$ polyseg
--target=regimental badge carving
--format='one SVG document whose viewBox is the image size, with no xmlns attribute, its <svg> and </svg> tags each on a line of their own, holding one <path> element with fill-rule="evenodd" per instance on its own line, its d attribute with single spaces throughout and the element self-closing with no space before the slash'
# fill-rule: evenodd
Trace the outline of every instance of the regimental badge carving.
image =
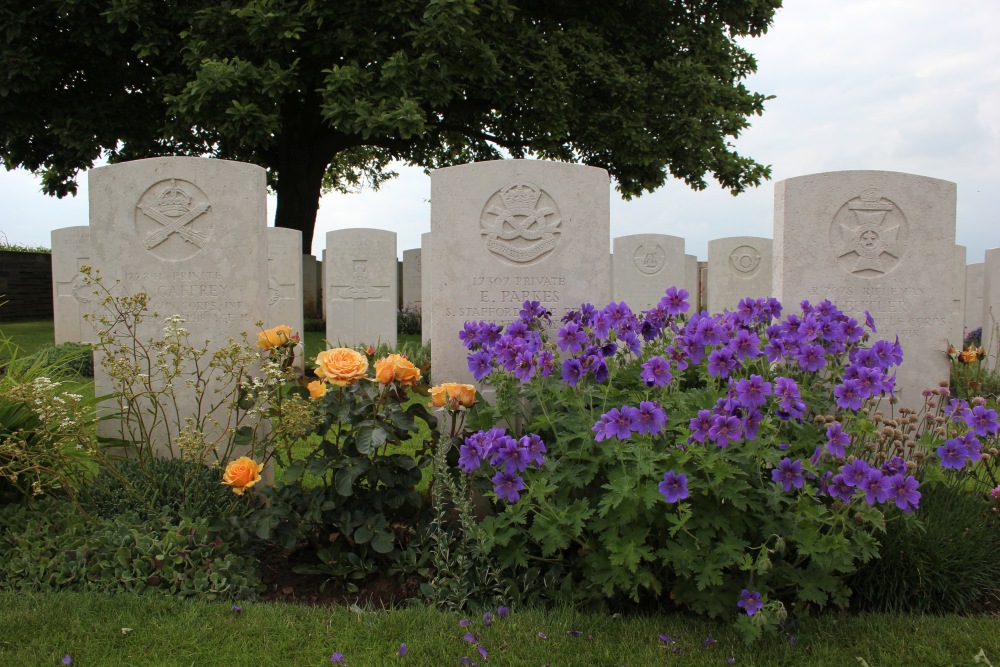
<svg viewBox="0 0 1000 667">
<path fill-rule="evenodd" d="M 145 191 L 137 203 L 135 227 L 143 246 L 154 255 L 167 261 L 177 261 L 189 258 L 201 251 L 208 243 L 211 237 L 213 225 L 209 213 L 211 205 L 204 193 L 193 183 L 179 179 L 170 179 L 155 184 Z"/>
<path fill-rule="evenodd" d="M 731 253 L 729 258 L 730 264 L 737 273 L 739 277 L 746 278 L 752 277 L 756 274 L 761 262 L 761 255 L 754 247 L 747 245 L 741 245 L 734 249 Z"/>
<path fill-rule="evenodd" d="M 268 282 L 268 295 L 269 305 L 275 305 L 281 298 L 281 285 L 275 277 L 271 276 Z"/>
<path fill-rule="evenodd" d="M 353 267 L 352 284 L 338 291 L 339 297 L 347 299 L 372 299 L 382 297 L 382 289 L 377 287 L 373 287 L 371 283 L 371 278 L 368 273 L 367 260 L 354 260 Z"/>
<path fill-rule="evenodd" d="M 549 253 L 558 245 L 561 234 L 561 220 L 558 208 L 552 198 L 537 186 L 526 182 L 515 182 L 499 190 L 486 202 L 481 217 L 481 233 L 486 247 L 491 253 L 518 264 L 526 264 L 536 261 Z"/>
<path fill-rule="evenodd" d="M 80 303 L 90 303 L 93 299 L 94 286 L 88 284 L 85 276 L 81 273 L 77 273 L 70 284 L 70 292 L 75 300 Z"/>
<path fill-rule="evenodd" d="M 887 274 L 897 266 L 905 254 L 908 244 L 908 224 L 901 210 L 891 201 L 881 196 L 880 191 L 873 187 L 865 190 L 856 198 L 844 204 L 837 213 L 832 221 L 830 241 L 839 265 L 847 272 L 862 277 L 876 277 Z"/>
<path fill-rule="evenodd" d="M 664 249 L 657 243 L 646 241 L 639 245 L 633 256 L 633 261 L 640 272 L 648 275 L 652 275 L 660 271 L 665 266 L 666 255 Z"/>
</svg>

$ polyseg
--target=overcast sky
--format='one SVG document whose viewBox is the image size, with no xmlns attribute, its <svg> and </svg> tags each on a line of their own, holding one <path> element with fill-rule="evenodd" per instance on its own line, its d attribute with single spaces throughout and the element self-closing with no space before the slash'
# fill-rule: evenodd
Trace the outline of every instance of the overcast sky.
<svg viewBox="0 0 1000 667">
<path fill-rule="evenodd" d="M 773 182 L 786 178 L 820 172 L 854 169 L 902 171 L 958 183 L 957 242 L 968 247 L 968 262 L 982 262 L 985 248 L 1000 247 L 1000 39 L 995 34 L 1000 21 L 1000 0 L 787 0 L 767 35 L 745 42 L 758 61 L 758 72 L 748 83 L 749 89 L 775 96 L 736 144 L 740 152 L 773 167 L 772 181 L 736 198 L 716 187 L 696 193 L 678 181 L 628 203 L 612 194 L 611 236 L 657 232 L 685 237 L 687 252 L 705 260 L 709 239 L 740 235 L 773 236 Z M 398 251 L 419 246 L 421 233 L 429 231 L 430 178 L 418 169 L 403 167 L 399 178 L 384 185 L 380 191 L 349 195 L 329 195 L 321 201 L 313 249 L 319 256 L 329 230 L 351 227 L 376 227 L 398 233 Z M 27 171 L 0 172 L 0 241 L 49 247 L 52 228 L 87 224 L 86 174 L 81 176 L 79 196 L 60 200 L 41 195 L 38 180 Z M 269 216 L 273 216 L 274 198 L 270 197 Z"/>
</svg>

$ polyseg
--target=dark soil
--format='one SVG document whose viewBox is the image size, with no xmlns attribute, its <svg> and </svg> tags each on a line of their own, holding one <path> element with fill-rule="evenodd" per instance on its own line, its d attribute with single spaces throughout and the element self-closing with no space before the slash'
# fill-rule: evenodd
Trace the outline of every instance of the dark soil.
<svg viewBox="0 0 1000 667">
<path fill-rule="evenodd" d="M 274 548 L 258 554 L 259 572 L 265 588 L 260 597 L 266 601 L 322 606 L 360 604 L 366 604 L 379 608 L 402 606 L 409 599 L 419 597 L 420 577 L 410 575 L 404 579 L 397 575 L 374 577 L 358 584 L 358 592 L 348 591 L 341 582 L 323 575 L 295 573 L 294 568 L 299 565 L 313 565 L 317 562 L 314 555 L 306 552 L 292 552 Z"/>
</svg>

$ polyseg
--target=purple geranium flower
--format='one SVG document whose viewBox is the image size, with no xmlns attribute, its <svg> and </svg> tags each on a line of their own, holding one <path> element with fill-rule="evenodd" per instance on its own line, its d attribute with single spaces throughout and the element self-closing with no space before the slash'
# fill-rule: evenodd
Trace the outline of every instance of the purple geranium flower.
<svg viewBox="0 0 1000 667">
<path fill-rule="evenodd" d="M 837 385 L 834 389 L 834 394 L 838 406 L 845 409 L 856 410 L 860 409 L 862 404 L 861 391 L 861 384 L 856 380 L 846 380 L 841 384 Z"/>
<path fill-rule="evenodd" d="M 827 452 L 838 459 L 843 459 L 846 455 L 845 449 L 850 443 L 850 438 L 848 434 L 843 431 L 840 422 L 835 422 L 826 428 L 826 433 L 828 440 L 826 447 Z"/>
<path fill-rule="evenodd" d="M 911 509 L 919 509 L 919 501 L 922 495 L 917 489 L 919 486 L 919 481 L 915 478 L 911 476 L 904 477 L 901 473 L 889 478 L 890 485 L 895 496 L 895 504 L 906 513 L 909 513 Z"/>
<path fill-rule="evenodd" d="M 892 487 L 889 477 L 885 476 L 879 469 L 870 467 L 865 474 L 858 487 L 865 492 L 865 500 L 868 504 L 873 505 L 877 503 L 884 503 L 892 498 Z"/>
<path fill-rule="evenodd" d="M 709 436 L 719 447 L 724 448 L 728 447 L 729 441 L 738 442 L 741 436 L 742 424 L 741 420 L 735 416 L 717 415 L 712 420 L 712 424 L 709 430 Z"/>
<path fill-rule="evenodd" d="M 760 592 L 750 591 L 747 589 L 742 589 L 737 606 L 744 609 L 748 616 L 752 616 L 762 609 L 763 605 Z"/>
<path fill-rule="evenodd" d="M 962 439 L 957 438 L 946 441 L 945 445 L 937 447 L 937 453 L 941 460 L 942 467 L 954 469 L 959 469 L 963 468 L 968 457 L 968 452 Z"/>
<path fill-rule="evenodd" d="M 584 370 L 581 361 L 577 358 L 569 358 L 564 361 L 562 365 L 562 380 L 571 386 L 575 386 L 584 374 Z"/>
<path fill-rule="evenodd" d="M 736 400 L 744 407 L 748 409 L 758 408 L 766 402 L 767 398 L 772 392 L 772 386 L 770 382 L 765 382 L 761 376 L 752 374 L 749 379 L 745 378 L 741 379 L 735 383 Z"/>
<path fill-rule="evenodd" d="M 802 462 L 785 457 L 779 463 L 778 467 L 772 471 L 772 481 L 782 484 L 784 491 L 790 492 L 793 487 L 801 489 L 804 484 L 804 477 L 803 473 L 804 469 Z"/>
<path fill-rule="evenodd" d="M 709 435 L 709 431 L 712 425 L 713 416 L 710 410 L 704 409 L 697 412 L 697 417 L 691 419 L 688 426 L 692 433 L 688 442 L 698 441 L 703 443 Z"/>
<path fill-rule="evenodd" d="M 671 286 L 666 291 L 665 296 L 660 299 L 659 306 L 666 310 L 669 315 L 677 315 L 687 312 L 690 306 L 686 300 L 689 295 L 686 289 L 681 289 Z"/>
<path fill-rule="evenodd" d="M 654 356 L 642 365 L 641 379 L 645 382 L 648 387 L 661 387 L 671 382 L 672 378 L 669 362 L 658 356 Z"/>
<path fill-rule="evenodd" d="M 977 405 L 971 409 L 970 413 L 966 415 L 965 420 L 969 428 L 979 437 L 985 437 L 993 434 L 997 432 L 999 426 L 996 411 L 981 405 Z"/>
<path fill-rule="evenodd" d="M 506 471 L 498 471 L 491 480 L 498 498 L 512 504 L 516 503 L 520 498 L 520 492 L 526 488 L 523 480 L 520 476 L 516 476 Z"/>
<path fill-rule="evenodd" d="M 657 434 L 661 432 L 667 421 L 667 416 L 665 411 L 658 402 L 648 401 L 641 401 L 637 413 L 634 420 L 634 431 L 640 434 Z"/>
<path fill-rule="evenodd" d="M 681 473 L 677 474 L 672 470 L 664 474 L 663 481 L 658 484 L 659 491 L 665 498 L 667 503 L 674 503 L 689 496 L 689 492 L 687 486 L 687 478 L 685 474 Z"/>
</svg>

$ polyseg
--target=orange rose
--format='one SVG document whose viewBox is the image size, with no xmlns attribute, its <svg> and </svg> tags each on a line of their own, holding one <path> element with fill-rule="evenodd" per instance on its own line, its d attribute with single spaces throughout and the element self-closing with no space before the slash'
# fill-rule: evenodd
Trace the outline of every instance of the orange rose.
<svg viewBox="0 0 1000 667">
<path fill-rule="evenodd" d="M 292 329 L 286 325 L 280 325 L 273 328 L 260 332 L 256 344 L 257 347 L 266 350 L 272 349 L 289 343 L 292 337 Z"/>
<path fill-rule="evenodd" d="M 346 348 L 336 348 L 320 352 L 316 359 L 316 372 L 317 376 L 338 387 L 346 387 L 365 377 L 368 369 L 368 362 L 364 355 L 352 349 Z"/>
<path fill-rule="evenodd" d="M 258 464 L 250 458 L 243 456 L 229 463 L 224 471 L 222 484 L 231 486 L 234 493 L 238 495 L 242 496 L 245 490 L 251 487 L 261 479 L 260 474 L 264 468 L 263 464 Z"/>
<path fill-rule="evenodd" d="M 395 381 L 404 386 L 413 386 L 422 378 L 421 373 L 405 356 L 397 354 L 390 354 L 375 363 L 375 376 L 378 383 L 386 384 Z"/>
<path fill-rule="evenodd" d="M 311 399 L 317 399 L 322 398 L 327 392 L 327 386 L 324 382 L 318 381 L 312 381 L 307 386 Z"/>
<path fill-rule="evenodd" d="M 976 350 L 970 347 L 970 348 L 963 351 L 958 356 L 960 363 L 967 365 L 971 364 L 979 359 L 979 355 L 978 355 Z"/>
<path fill-rule="evenodd" d="M 432 407 L 445 407 L 446 403 L 460 405 L 468 408 L 476 402 L 475 395 L 476 391 L 474 385 L 455 383 L 444 383 L 430 389 Z"/>
</svg>

